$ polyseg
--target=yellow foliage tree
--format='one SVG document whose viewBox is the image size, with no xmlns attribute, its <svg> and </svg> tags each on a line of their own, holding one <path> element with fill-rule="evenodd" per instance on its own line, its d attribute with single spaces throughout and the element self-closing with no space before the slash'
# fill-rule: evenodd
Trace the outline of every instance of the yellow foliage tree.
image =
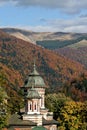
<svg viewBox="0 0 87 130">
<path fill-rule="evenodd" d="M 66 102 L 64 106 L 61 110 L 60 112 L 61 113 L 59 118 L 58 116 L 58 122 L 59 120 L 60 124 L 59 130 L 82 130 L 86 130 L 86 120 L 83 121 L 83 120 L 84 115 L 86 118 L 87 115 L 82 114 L 84 113 L 83 108 L 84 110 L 84 103 L 80 102 L 68 101 L 70 102 Z M 62 129 L 61 128 L 62 126 Z"/>
</svg>

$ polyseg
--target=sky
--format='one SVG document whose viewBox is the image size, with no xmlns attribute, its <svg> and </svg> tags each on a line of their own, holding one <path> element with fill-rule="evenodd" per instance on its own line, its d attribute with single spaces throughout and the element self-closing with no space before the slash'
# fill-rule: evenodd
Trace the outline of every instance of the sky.
<svg viewBox="0 0 87 130">
<path fill-rule="evenodd" d="M 87 0 L 0 0 L 0 28 L 10 27 L 13 28 L 17 28 L 34 31 L 37 32 L 72 32 L 83 33 L 87 33 Z"/>
</svg>

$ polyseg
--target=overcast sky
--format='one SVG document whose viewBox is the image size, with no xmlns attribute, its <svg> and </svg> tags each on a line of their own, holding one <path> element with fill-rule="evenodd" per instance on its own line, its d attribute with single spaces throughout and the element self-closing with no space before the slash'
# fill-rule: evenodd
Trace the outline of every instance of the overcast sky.
<svg viewBox="0 0 87 130">
<path fill-rule="evenodd" d="M 0 27 L 10 27 L 21 28 L 29 30 L 42 32 L 44 31 L 49 32 L 49 31 L 53 32 L 57 31 L 66 32 L 87 32 L 87 0 L 0 0 Z"/>
</svg>

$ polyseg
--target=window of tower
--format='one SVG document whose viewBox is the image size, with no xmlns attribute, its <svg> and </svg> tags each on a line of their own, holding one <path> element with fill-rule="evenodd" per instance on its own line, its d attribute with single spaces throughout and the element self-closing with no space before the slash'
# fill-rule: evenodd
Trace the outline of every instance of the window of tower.
<svg viewBox="0 0 87 130">
<path fill-rule="evenodd" d="M 36 104 L 35 102 L 35 111 L 37 109 Z"/>
<path fill-rule="evenodd" d="M 30 103 L 30 110 L 32 110 L 32 105 Z"/>
</svg>

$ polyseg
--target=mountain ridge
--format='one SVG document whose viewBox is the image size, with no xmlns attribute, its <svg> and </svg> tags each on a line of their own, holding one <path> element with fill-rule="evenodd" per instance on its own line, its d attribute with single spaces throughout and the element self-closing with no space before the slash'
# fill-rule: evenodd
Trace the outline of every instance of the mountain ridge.
<svg viewBox="0 0 87 130">
<path fill-rule="evenodd" d="M 65 40 L 69 40 L 78 38 L 82 36 L 83 36 L 87 35 L 84 33 L 80 34 L 82 33 L 74 33 L 60 32 L 35 32 L 22 29 L 14 28 L 1 28 L 3 31 L 17 37 L 16 33 L 20 33 L 22 35 L 28 38 L 30 38 L 31 42 L 35 42 L 36 44 L 36 40 L 37 41 L 41 40 L 39 41 L 46 40 L 63 40 L 61 41 Z"/>
</svg>

